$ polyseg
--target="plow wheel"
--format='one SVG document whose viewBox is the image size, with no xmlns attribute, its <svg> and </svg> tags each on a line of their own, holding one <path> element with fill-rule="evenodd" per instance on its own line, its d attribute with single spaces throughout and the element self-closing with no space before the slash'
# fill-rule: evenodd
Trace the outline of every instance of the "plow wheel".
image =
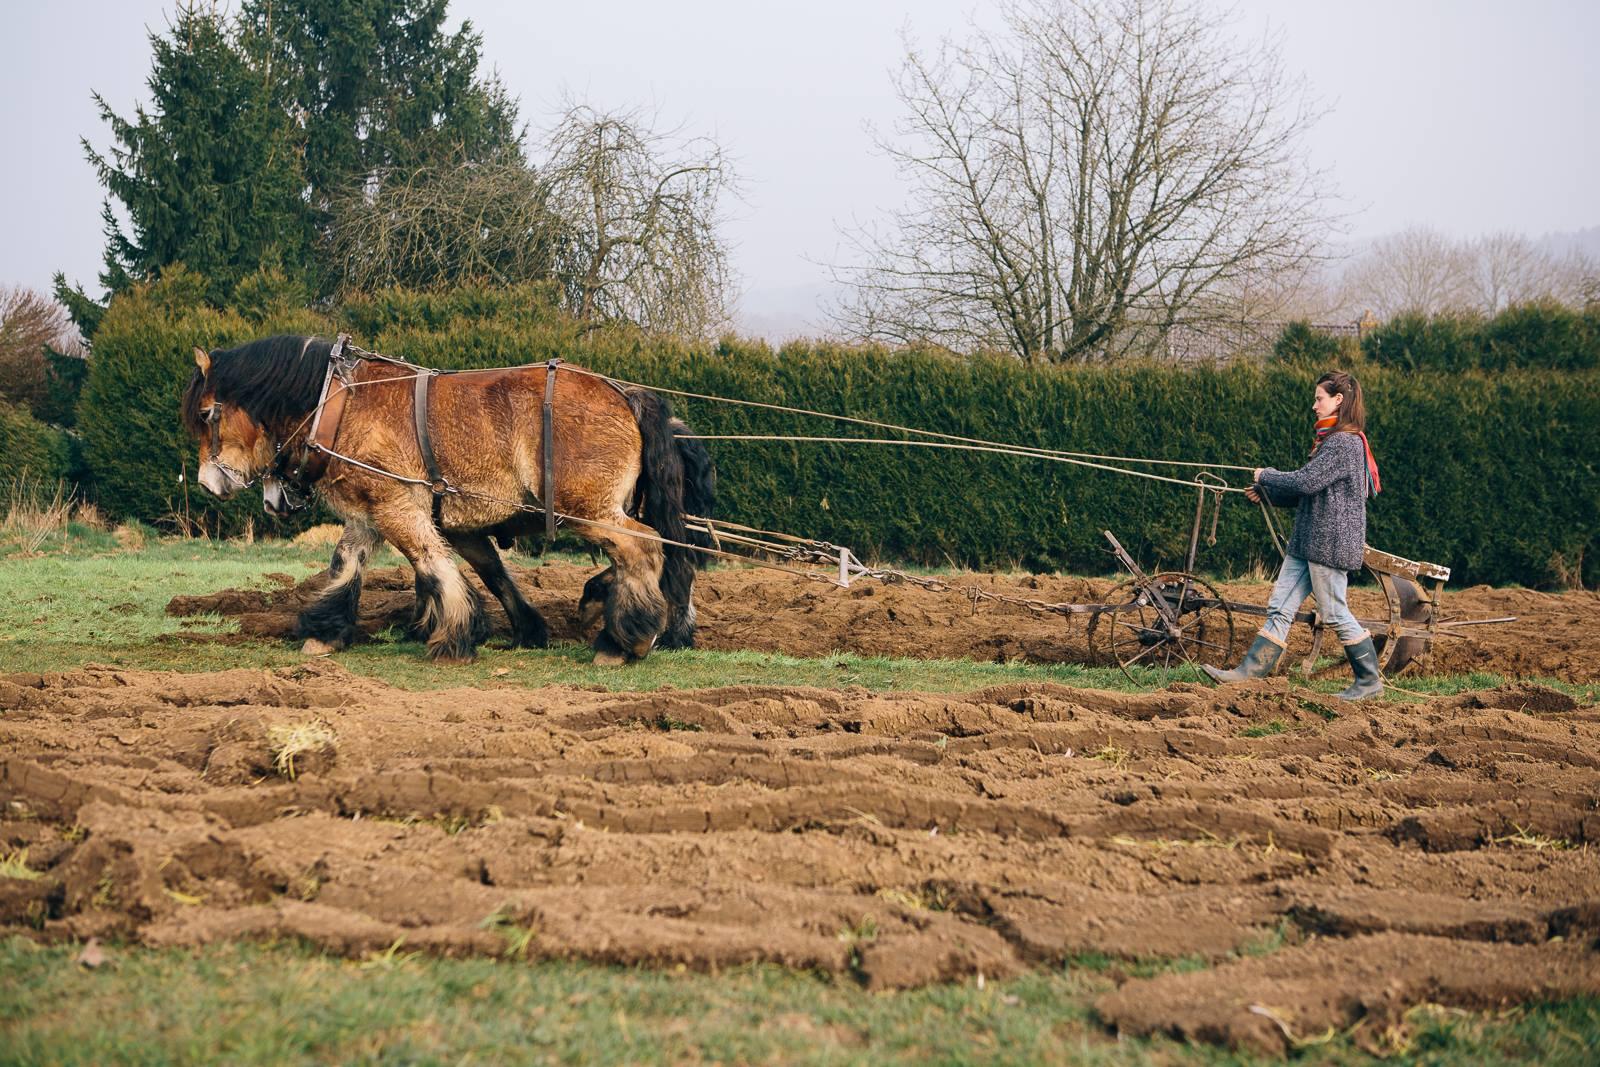
<svg viewBox="0 0 1600 1067">
<path fill-rule="evenodd" d="M 1090 649 L 1098 662 L 1118 665 L 1131 681 L 1164 687 L 1189 665 L 1231 666 L 1235 641 L 1233 613 L 1215 588 L 1202 579 L 1185 572 L 1163 572 L 1148 579 L 1130 578 L 1115 588 L 1105 600 L 1109 606 L 1092 617 L 1088 631 Z"/>
<path fill-rule="evenodd" d="M 1390 632 L 1373 631 L 1373 643 L 1378 655 L 1380 669 L 1388 676 L 1398 675 L 1405 667 L 1429 651 L 1435 621 L 1434 604 L 1420 585 L 1404 576 L 1378 572 L 1374 573 L 1385 594 L 1388 607 Z M 1391 640 L 1392 631 L 1401 626 L 1411 629 L 1426 628 L 1430 633 L 1426 636 L 1403 636 Z"/>
</svg>

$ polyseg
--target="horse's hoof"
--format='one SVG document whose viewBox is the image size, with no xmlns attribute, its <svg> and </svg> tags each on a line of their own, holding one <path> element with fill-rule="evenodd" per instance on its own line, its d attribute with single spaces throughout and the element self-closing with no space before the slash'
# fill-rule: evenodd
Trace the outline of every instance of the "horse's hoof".
<svg viewBox="0 0 1600 1067">
<path fill-rule="evenodd" d="M 604 667 L 613 667 L 626 665 L 629 661 L 628 656 L 620 652 L 596 650 L 593 661 L 594 665 Z"/>
<path fill-rule="evenodd" d="M 316 638 L 308 638 L 304 643 L 301 650 L 302 654 L 309 657 L 318 657 L 330 655 L 342 649 L 342 644 L 325 642 Z"/>
<path fill-rule="evenodd" d="M 466 666 L 476 661 L 476 655 L 470 655 L 468 656 L 441 656 L 433 657 L 430 662 L 437 665 L 448 666 Z"/>
</svg>

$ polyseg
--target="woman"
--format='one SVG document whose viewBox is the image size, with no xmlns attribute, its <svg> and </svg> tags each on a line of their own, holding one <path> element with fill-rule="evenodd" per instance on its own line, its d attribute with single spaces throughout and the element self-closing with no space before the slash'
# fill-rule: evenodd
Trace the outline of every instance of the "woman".
<svg viewBox="0 0 1600 1067">
<path fill-rule="evenodd" d="M 1317 381 L 1314 394 L 1315 440 L 1308 463 L 1298 470 L 1256 469 L 1248 497 L 1281 506 L 1297 505 L 1294 527 L 1268 606 L 1268 619 L 1237 668 L 1226 671 L 1207 666 L 1203 668 L 1214 681 L 1225 682 L 1269 676 L 1283 653 L 1294 614 L 1307 595 L 1314 595 L 1321 618 L 1340 638 L 1355 675 L 1355 683 L 1337 695 L 1344 700 L 1361 700 L 1381 695 L 1383 686 L 1372 637 L 1352 615 L 1346 602 L 1347 573 L 1363 566 L 1367 497 L 1379 491 L 1378 469 L 1365 435 L 1365 410 L 1360 384 L 1347 372 L 1330 372 Z"/>
</svg>

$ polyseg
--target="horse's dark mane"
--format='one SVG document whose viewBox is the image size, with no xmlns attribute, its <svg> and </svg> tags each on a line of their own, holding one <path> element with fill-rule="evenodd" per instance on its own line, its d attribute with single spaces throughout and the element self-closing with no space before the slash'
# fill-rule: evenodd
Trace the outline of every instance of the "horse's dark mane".
<svg viewBox="0 0 1600 1067">
<path fill-rule="evenodd" d="M 182 421 L 191 434 L 198 437 L 205 429 L 200 403 L 207 386 L 219 402 L 237 405 L 259 425 L 267 425 L 304 415 L 317 405 L 325 376 L 333 341 L 313 338 L 308 345 L 305 335 L 278 335 L 210 353 L 211 370 L 203 379 L 198 367 L 191 376 L 182 401 Z"/>
</svg>

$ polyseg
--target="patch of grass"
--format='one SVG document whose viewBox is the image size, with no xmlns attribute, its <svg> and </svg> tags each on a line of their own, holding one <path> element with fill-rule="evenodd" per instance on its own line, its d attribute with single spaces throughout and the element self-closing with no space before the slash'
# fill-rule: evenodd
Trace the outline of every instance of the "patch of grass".
<svg viewBox="0 0 1600 1067">
<path fill-rule="evenodd" d="M 1289 729 L 1288 725 L 1279 719 L 1274 719 L 1264 724 L 1258 724 L 1247 727 L 1240 731 L 1241 737 L 1256 738 L 1281 734 Z"/>
<path fill-rule="evenodd" d="M 481 928 L 492 931 L 500 935 L 505 941 L 505 948 L 502 954 L 507 959 L 527 959 L 529 950 L 538 938 L 538 931 L 536 927 L 520 923 L 501 908 L 493 912 L 479 924 Z"/>
<path fill-rule="evenodd" d="M 875 896 L 889 903 L 910 911 L 948 911 L 951 907 L 951 901 L 947 887 L 939 884 L 928 884 L 918 888 L 909 890 L 892 887 L 884 887 L 877 890 Z"/>
<path fill-rule="evenodd" d="M 1158 1038 L 1120 1040 L 1093 1017 L 1092 999 L 1112 987 L 1111 973 L 1135 977 L 1208 966 L 1199 958 L 1130 961 L 1087 955 L 1004 982 L 964 982 L 869 996 L 853 981 L 763 966 L 739 967 L 715 975 L 515 959 L 439 959 L 404 951 L 403 941 L 359 961 L 332 958 L 299 944 L 213 946 L 191 951 L 108 946 L 109 963 L 93 971 L 72 964 L 80 945 L 41 945 L 14 937 L 0 944 L 0 1059 L 7 1063 L 80 1065 L 115 1063 L 232 1064 L 539 1062 L 613 1064 L 698 1062 L 828 1064 L 1084 1063 L 1094 1065 L 1258 1065 L 1279 1061 Z M 1328 1064 L 1585 1063 L 1600 1040 L 1600 998 L 1582 998 L 1498 1016 L 1416 1013 L 1409 1045 L 1397 1060 L 1376 1061 L 1339 1036 L 1317 1049 L 1315 1062 Z"/>
<path fill-rule="evenodd" d="M 14 851 L 0 854 L 0 878 L 34 881 L 43 878 L 42 873 L 29 867 L 27 862 L 28 852 L 26 848 Z"/>
<path fill-rule="evenodd" d="M 1150 978 L 1169 973 L 1191 973 L 1207 969 L 1210 964 L 1205 957 L 1198 955 L 1178 957 L 1119 957 L 1100 952 L 1087 952 L 1071 956 L 1063 963 L 1069 972 L 1074 970 L 1122 978 Z"/>
<path fill-rule="evenodd" d="M 1302 710 L 1315 713 L 1327 721 L 1333 721 L 1339 718 L 1339 713 L 1335 710 L 1320 703 L 1302 698 L 1298 698 L 1297 703 Z"/>
<path fill-rule="evenodd" d="M 9 482 L 0 506 L 0 545 L 5 551 L 26 556 L 39 552 L 48 543 L 68 536 L 68 529 L 74 509 L 74 491 L 62 480 L 48 481 L 32 477 L 25 470 Z"/>
</svg>

